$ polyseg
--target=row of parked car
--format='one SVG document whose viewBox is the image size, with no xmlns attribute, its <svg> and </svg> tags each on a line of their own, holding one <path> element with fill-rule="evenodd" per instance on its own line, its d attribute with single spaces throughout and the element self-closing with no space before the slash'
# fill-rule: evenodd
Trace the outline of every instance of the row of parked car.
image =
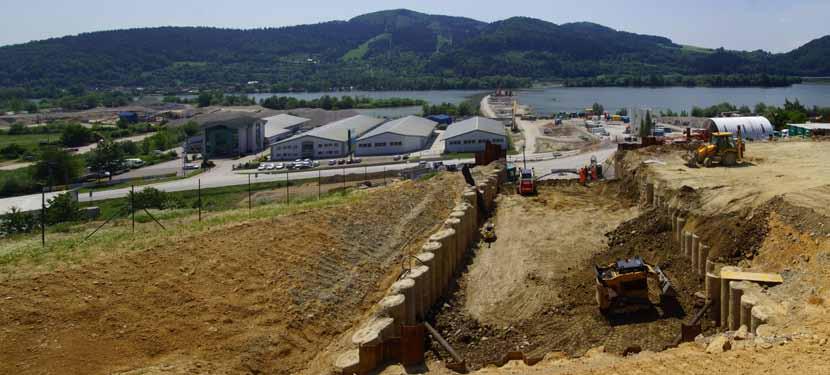
<svg viewBox="0 0 830 375">
<path fill-rule="evenodd" d="M 338 165 L 351 164 L 355 164 L 362 163 L 362 159 L 360 158 L 351 158 L 349 159 L 332 159 L 328 161 L 328 165 L 331 166 Z"/>
<path fill-rule="evenodd" d="M 260 171 L 280 170 L 284 169 L 289 170 L 311 169 L 320 165 L 318 161 L 313 161 L 309 159 L 301 160 L 303 159 L 298 159 L 293 162 L 277 163 L 261 163 L 257 169 Z"/>
</svg>

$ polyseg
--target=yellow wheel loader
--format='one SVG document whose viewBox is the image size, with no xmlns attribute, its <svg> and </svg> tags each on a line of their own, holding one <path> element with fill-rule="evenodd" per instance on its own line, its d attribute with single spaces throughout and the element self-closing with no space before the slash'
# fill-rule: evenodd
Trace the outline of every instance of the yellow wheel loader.
<svg viewBox="0 0 830 375">
<path fill-rule="evenodd" d="M 727 166 L 735 166 L 743 157 L 745 146 L 738 132 L 737 140 L 733 140 L 733 133 L 729 132 L 717 132 L 711 134 L 709 138 L 709 143 L 701 145 L 692 151 L 687 158 L 687 164 L 690 168 L 694 168 L 700 165 L 707 167 L 712 167 L 716 165 Z"/>
<path fill-rule="evenodd" d="M 639 255 L 632 258 L 619 260 L 603 267 L 596 265 L 596 298 L 600 312 L 604 315 L 621 310 L 627 310 L 633 308 L 651 307 L 652 303 L 649 297 L 648 279 L 654 279 L 659 285 L 661 302 L 664 297 L 675 297 L 676 293 L 669 279 L 658 266 L 647 264 Z"/>
</svg>

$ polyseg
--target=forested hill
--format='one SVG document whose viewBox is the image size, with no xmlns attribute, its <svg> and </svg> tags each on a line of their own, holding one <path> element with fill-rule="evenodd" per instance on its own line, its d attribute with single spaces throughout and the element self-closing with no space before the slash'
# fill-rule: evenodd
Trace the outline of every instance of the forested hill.
<svg viewBox="0 0 830 375">
<path fill-rule="evenodd" d="M 830 76 L 830 37 L 824 37 L 786 54 L 703 49 L 675 44 L 667 38 L 629 33 L 590 23 L 555 24 L 536 19 L 519 17 L 487 24 L 467 18 L 430 15 L 404 10 L 391 10 L 363 15 L 350 20 L 280 28 L 241 30 L 194 27 L 169 27 L 93 32 L 0 48 L 0 87 L 20 87 L 32 90 L 81 86 L 88 88 L 143 87 L 170 90 L 197 88 L 252 88 L 270 90 L 303 89 L 312 90 L 351 86 L 366 89 L 464 88 L 525 85 L 532 81 L 571 79 L 625 80 L 615 82 L 664 82 L 665 77 L 737 76 L 768 84 L 780 83 L 774 76 L 791 75 Z"/>
</svg>

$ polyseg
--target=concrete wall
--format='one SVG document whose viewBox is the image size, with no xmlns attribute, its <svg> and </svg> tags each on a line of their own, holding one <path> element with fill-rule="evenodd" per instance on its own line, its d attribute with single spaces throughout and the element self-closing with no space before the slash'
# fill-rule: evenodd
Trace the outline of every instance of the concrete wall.
<svg viewBox="0 0 830 375">
<path fill-rule="evenodd" d="M 312 159 L 329 159 L 343 157 L 347 155 L 347 147 L 346 142 L 343 142 L 309 136 L 304 136 L 288 141 L 281 142 L 271 146 L 271 160 L 292 160 L 309 158 Z M 303 144 L 311 145 L 313 152 L 310 154 L 303 154 Z"/>
<path fill-rule="evenodd" d="M 356 155 L 361 156 L 386 155 L 395 155 L 409 153 L 422 150 L 428 146 L 430 137 L 407 136 L 391 133 L 384 133 L 369 138 L 357 141 L 355 149 Z M 401 144 L 395 145 L 396 142 Z"/>
<path fill-rule="evenodd" d="M 436 231 L 422 247 L 409 268 L 404 271 L 375 309 L 376 313 L 356 331 L 352 338 L 354 348 L 340 355 L 333 364 L 339 374 L 366 374 L 375 370 L 386 361 L 400 362 L 404 365 L 414 365 L 423 361 L 424 347 L 423 326 L 418 324 L 442 298 L 462 264 L 467 252 L 478 240 L 479 227 L 482 219 L 477 202 L 477 193 L 483 196 L 485 205 L 492 207 L 500 185 L 507 178 L 503 166 L 479 181 L 478 187 L 468 187 L 440 229 Z"/>
<path fill-rule="evenodd" d="M 480 131 L 474 131 L 449 139 L 445 139 L 445 146 L 446 152 L 483 152 L 487 141 L 500 145 L 502 149 L 507 149 L 508 144 L 506 135 L 497 135 L 492 133 Z"/>
</svg>

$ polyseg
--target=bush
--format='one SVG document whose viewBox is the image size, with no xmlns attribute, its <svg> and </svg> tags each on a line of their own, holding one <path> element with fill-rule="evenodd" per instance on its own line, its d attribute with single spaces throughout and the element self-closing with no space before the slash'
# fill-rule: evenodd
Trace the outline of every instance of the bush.
<svg viewBox="0 0 830 375">
<path fill-rule="evenodd" d="M 46 211 L 46 222 L 51 225 L 65 222 L 69 222 L 79 220 L 81 217 L 80 205 L 68 192 L 51 198 L 48 202 L 48 207 Z"/>
<path fill-rule="evenodd" d="M 148 187 L 138 192 L 135 192 L 132 198 L 135 206 L 135 210 L 148 209 L 159 209 L 159 210 L 176 207 L 176 203 L 171 200 L 169 194 L 165 192 L 152 187 Z M 129 195 L 133 195 L 132 191 Z M 131 197 L 127 196 L 129 200 Z"/>
<path fill-rule="evenodd" d="M 28 213 L 22 212 L 14 206 L 9 213 L 0 216 L 0 232 L 4 235 L 9 235 L 30 232 L 37 228 L 39 221 L 37 218 L 35 213 Z"/>
<path fill-rule="evenodd" d="M 64 127 L 60 140 L 63 145 L 67 147 L 77 147 L 86 145 L 93 142 L 93 134 L 91 130 L 79 124 L 69 124 Z"/>
<path fill-rule="evenodd" d="M 18 159 L 28 151 L 23 147 L 15 143 L 11 143 L 1 149 L 0 150 L 0 154 L 3 158 L 8 159 Z"/>
</svg>

